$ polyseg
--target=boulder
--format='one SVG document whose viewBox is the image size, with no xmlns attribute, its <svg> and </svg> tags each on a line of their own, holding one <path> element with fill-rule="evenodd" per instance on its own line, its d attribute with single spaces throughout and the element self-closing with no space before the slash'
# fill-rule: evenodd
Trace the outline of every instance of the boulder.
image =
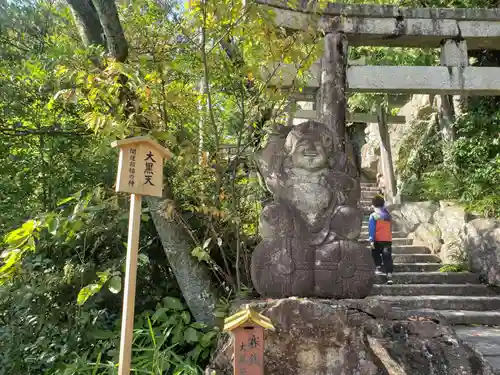
<svg viewBox="0 0 500 375">
<path fill-rule="evenodd" d="M 433 98 L 429 95 L 416 94 L 412 96 L 410 101 L 409 101 L 399 110 L 398 115 L 405 116 L 406 120 L 405 124 L 389 124 L 388 128 L 391 146 L 393 164 L 396 165 L 398 161 L 400 148 L 404 140 L 408 135 L 410 133 L 415 121 L 428 119 L 430 115 L 434 112 L 433 105 Z"/>
<path fill-rule="evenodd" d="M 469 375 L 493 375 L 493 371 L 480 355 L 462 343 L 440 315 L 433 311 L 422 312 L 402 311 L 374 299 L 356 300 L 316 300 L 290 298 L 251 303 L 252 307 L 271 319 L 276 331 L 265 331 L 264 374 L 283 375 L 297 374 L 306 375 Z M 218 347 L 206 373 L 215 371 L 217 375 L 233 375 L 233 352 L 231 335 L 224 335 L 219 340 Z"/>
<path fill-rule="evenodd" d="M 467 215 L 463 207 L 460 206 L 455 203 L 446 201 L 440 201 L 440 209 L 436 211 L 433 217 L 435 224 L 437 224 L 441 232 L 442 244 L 443 242 L 440 253 L 441 260 L 446 264 L 456 264 L 462 262 L 466 259 L 463 243 L 461 238 L 464 230 L 467 218 Z"/>
<path fill-rule="evenodd" d="M 401 206 L 401 213 L 409 225 L 413 226 L 413 231 L 420 223 L 428 223 L 432 222 L 433 215 L 437 211 L 439 207 L 436 203 L 429 201 L 422 202 L 416 202 L 406 203 Z"/>
<path fill-rule="evenodd" d="M 389 211 L 393 217 L 396 228 L 406 233 L 410 233 L 416 230 L 417 227 L 422 223 L 429 223 L 433 221 L 433 214 L 437 211 L 439 206 L 436 203 L 429 201 L 423 202 L 409 202 L 401 204 L 388 206 Z"/>
<path fill-rule="evenodd" d="M 469 264 L 471 271 L 478 273 L 484 281 L 491 285 L 495 285 L 500 286 L 500 220 L 479 218 L 471 221 L 466 224 L 462 237 L 465 246 L 465 250 L 468 255 Z"/>
<path fill-rule="evenodd" d="M 410 233 L 407 238 L 413 239 L 413 245 L 422 245 L 427 247 L 435 254 L 439 253 L 442 246 L 441 237 L 441 232 L 439 228 L 436 224 L 426 223 L 422 223 L 418 225 L 414 232 Z"/>
</svg>

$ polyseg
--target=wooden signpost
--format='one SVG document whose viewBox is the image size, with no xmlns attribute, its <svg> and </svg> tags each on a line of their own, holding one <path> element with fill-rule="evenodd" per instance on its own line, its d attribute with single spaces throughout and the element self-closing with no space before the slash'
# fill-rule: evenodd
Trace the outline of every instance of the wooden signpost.
<svg viewBox="0 0 500 375">
<path fill-rule="evenodd" d="M 264 329 L 275 330 L 270 319 L 265 316 L 260 314 L 248 306 L 247 304 L 244 309 L 225 319 L 224 331 L 228 332 L 232 332 L 234 336 L 233 358 L 234 375 L 264 375 Z"/>
<path fill-rule="evenodd" d="M 143 136 L 113 142 L 111 147 L 118 147 L 120 151 L 117 175 L 116 192 L 125 192 L 131 194 L 125 277 L 119 363 L 118 375 L 130 375 L 131 353 L 133 337 L 136 279 L 141 212 L 142 195 L 161 197 L 163 188 L 163 165 L 164 159 L 169 160 L 172 156 L 169 150 L 165 148 L 148 136 Z"/>
</svg>

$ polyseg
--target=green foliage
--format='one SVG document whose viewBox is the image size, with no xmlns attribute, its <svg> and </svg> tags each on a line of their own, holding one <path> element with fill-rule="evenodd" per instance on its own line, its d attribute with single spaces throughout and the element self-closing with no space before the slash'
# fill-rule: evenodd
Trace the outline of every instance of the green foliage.
<svg viewBox="0 0 500 375">
<path fill-rule="evenodd" d="M 468 267 L 466 264 L 460 263 L 462 264 L 449 264 L 442 266 L 439 270 L 439 272 L 452 272 L 456 273 L 461 272 L 466 272 L 468 271 Z"/>
<path fill-rule="evenodd" d="M 498 210 L 500 199 L 500 137 L 498 130 L 499 113 L 496 98 L 483 98 L 471 104 L 468 112 L 456 120 L 453 125 L 454 139 L 450 144 L 444 145 L 436 123 L 432 120 L 419 122 L 406 137 L 400 150 L 397 168 L 401 178 L 406 182 L 403 186 L 403 194 L 408 198 L 416 200 L 457 200 L 463 203 L 468 210 L 477 212 L 489 217 L 496 217 L 500 214 Z M 447 162 L 443 157 L 443 147 L 447 152 Z"/>
<path fill-rule="evenodd" d="M 127 224 L 126 202 L 100 187 L 91 192 L 77 194 L 61 201 L 59 211 L 42 215 L 7 234 L 4 240 L 4 255 L 15 263 L 5 262 L 2 274 L 3 284 L 0 288 L 0 318 L 2 325 L 0 332 L 0 367 L 5 374 L 19 373 L 73 374 L 90 372 L 93 366 L 107 374 L 115 367 L 120 328 L 121 298 L 116 295 L 120 290 L 124 259 Z M 149 220 L 143 223 L 139 257 L 136 334 L 137 355 L 134 359 L 136 367 L 160 374 L 157 366 L 170 366 L 184 374 L 200 374 L 197 363 L 206 359 L 216 333 L 193 321 L 185 306 L 178 298 L 178 291 L 167 267 L 164 255 Z M 149 339 L 144 334 L 149 323 L 157 336 Z M 146 316 L 152 316 L 150 324 Z M 160 344 L 158 334 L 163 338 Z M 98 367 L 93 361 L 100 361 Z"/>
<path fill-rule="evenodd" d="M 166 373 L 185 375 L 197 375 L 202 374 L 202 369 L 198 364 L 208 358 L 218 334 L 218 329 L 209 329 L 203 323 L 194 322 L 190 313 L 179 299 L 171 297 L 166 297 L 159 303 L 154 311 L 145 311 L 136 318 L 134 331 L 132 372 L 137 373 L 145 373 L 159 375 Z M 95 363 L 82 362 L 80 357 L 54 374 L 60 375 L 91 372 L 95 374 L 115 374 L 117 370 L 116 365 L 118 359 L 119 335 L 118 326 L 112 331 L 93 331 L 92 336 L 100 341 L 95 350 L 99 352 Z"/>
</svg>

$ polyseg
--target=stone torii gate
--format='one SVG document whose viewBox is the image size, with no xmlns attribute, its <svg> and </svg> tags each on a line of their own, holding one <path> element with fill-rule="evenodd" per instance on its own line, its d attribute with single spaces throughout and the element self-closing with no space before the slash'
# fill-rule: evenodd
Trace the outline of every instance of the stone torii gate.
<svg viewBox="0 0 500 375">
<path fill-rule="evenodd" d="M 310 73 L 313 78 L 307 82 L 306 92 L 316 100 L 320 113 L 299 110 L 295 117 L 306 118 L 317 116 L 336 129 L 341 137 L 345 129 L 345 92 L 404 93 L 438 95 L 441 100 L 440 117 L 449 121 L 453 115 L 453 104 L 450 100 L 450 95 L 462 97 L 477 95 L 500 95 L 500 67 L 484 67 L 468 66 L 468 50 L 500 49 L 500 9 L 402 8 L 388 5 L 346 4 L 330 3 L 322 10 L 316 2 L 298 1 L 296 7 L 289 6 L 287 0 L 255 0 L 258 4 L 272 8 L 275 13 L 275 24 L 291 32 L 309 29 L 315 24 L 317 30 L 325 32 L 325 55 L 323 63 L 312 67 Z M 347 60 L 348 46 L 370 46 L 432 48 L 441 48 L 440 66 L 370 66 L 349 64 Z M 397 195 L 387 123 L 401 121 L 386 116 L 382 109 L 377 115 L 381 142 L 381 155 L 388 200 L 392 202 Z M 278 78 L 270 78 L 270 85 L 286 88 L 292 86 L 294 74 L 291 66 L 290 73 Z M 323 98 L 319 89 L 321 80 L 326 80 L 336 87 L 335 98 Z M 337 102 L 336 108 L 329 108 L 325 103 Z"/>
</svg>

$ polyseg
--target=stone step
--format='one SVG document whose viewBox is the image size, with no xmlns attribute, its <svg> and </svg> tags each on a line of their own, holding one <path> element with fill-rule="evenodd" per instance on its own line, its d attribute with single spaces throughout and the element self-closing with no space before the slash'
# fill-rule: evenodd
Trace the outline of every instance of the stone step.
<svg viewBox="0 0 500 375">
<path fill-rule="evenodd" d="M 394 263 L 430 263 L 434 263 L 438 264 L 441 263 L 441 259 L 437 256 L 432 254 L 397 254 L 393 253 L 393 259 Z M 409 247 L 403 246 L 407 248 Z"/>
<path fill-rule="evenodd" d="M 464 310 L 477 311 L 500 310 L 500 296 L 482 296 L 478 297 L 474 296 L 460 296 L 438 295 L 430 295 L 424 296 L 420 295 L 418 296 L 372 296 L 368 298 L 390 303 L 393 308 L 397 308 L 409 310 L 425 309 L 446 310 Z"/>
<path fill-rule="evenodd" d="M 458 337 L 481 354 L 486 362 L 493 368 L 493 373 L 499 375 L 500 373 L 500 329 L 493 327 L 487 327 L 487 325 L 500 325 L 500 320 L 498 317 L 499 312 L 488 312 L 478 313 L 470 311 L 465 311 L 466 314 L 459 315 L 460 320 L 466 318 L 472 322 L 472 318 L 476 321 L 482 320 L 486 323 L 480 326 L 470 327 L 455 327 L 455 331 Z M 458 324 L 481 324 L 479 323 L 455 323 Z"/>
<path fill-rule="evenodd" d="M 414 245 L 407 245 L 403 246 L 397 246 L 393 247 L 393 255 L 413 255 L 418 254 L 427 255 L 431 254 L 431 250 L 428 248 L 424 246 Z"/>
<path fill-rule="evenodd" d="M 455 325 L 477 325 L 496 326 L 500 326 L 500 311 L 481 311 L 459 310 L 440 310 L 439 313 L 444 316 L 449 323 Z M 497 354 L 500 354 L 500 349 L 499 347 Z"/>
<path fill-rule="evenodd" d="M 364 192 L 371 193 L 380 194 L 380 189 L 377 187 L 361 187 L 361 191 L 362 193 Z"/>
<path fill-rule="evenodd" d="M 407 236 L 404 232 L 400 231 L 393 231 L 392 235 L 393 239 L 404 238 L 405 238 L 406 240 Z M 368 229 L 367 225 L 366 227 L 363 226 L 360 234 L 361 238 L 367 239 L 368 237 Z"/>
<path fill-rule="evenodd" d="M 362 190 L 361 193 L 361 199 L 363 200 L 367 200 L 369 199 L 371 203 L 371 199 L 377 195 L 378 195 L 378 189 L 373 189 L 375 190 Z"/>
<path fill-rule="evenodd" d="M 413 240 L 408 238 L 393 238 L 392 242 L 393 246 L 404 246 L 404 245 L 408 246 L 412 245 Z M 364 239 L 360 239 L 359 242 L 368 244 L 369 242 L 370 241 L 366 238 L 362 238 Z"/>
<path fill-rule="evenodd" d="M 442 264 L 436 263 L 395 263 L 394 266 L 394 271 L 395 273 L 402 272 L 437 272 L 442 266 Z"/>
<path fill-rule="evenodd" d="M 432 255 L 430 250 L 426 247 L 420 246 L 407 245 L 403 246 L 393 246 L 392 251 L 393 257 L 393 259 L 395 255 Z M 368 245 L 367 249 L 370 250 L 370 248 Z M 404 262 L 399 262 L 402 263 L 406 263 Z M 408 263 L 412 263 L 410 262 L 405 262 Z M 421 262 L 424 263 L 426 262 Z"/>
<path fill-rule="evenodd" d="M 480 284 L 479 278 L 475 274 L 468 272 L 400 272 L 393 274 L 393 280 L 395 284 Z M 382 284 L 386 282 L 386 279 L 385 275 L 375 275 L 375 284 Z"/>
<path fill-rule="evenodd" d="M 438 295 L 461 296 L 495 296 L 500 297 L 497 291 L 480 284 L 395 284 L 391 285 L 383 284 L 376 284 L 372 290 L 371 295 L 376 296 L 419 296 Z"/>
</svg>

